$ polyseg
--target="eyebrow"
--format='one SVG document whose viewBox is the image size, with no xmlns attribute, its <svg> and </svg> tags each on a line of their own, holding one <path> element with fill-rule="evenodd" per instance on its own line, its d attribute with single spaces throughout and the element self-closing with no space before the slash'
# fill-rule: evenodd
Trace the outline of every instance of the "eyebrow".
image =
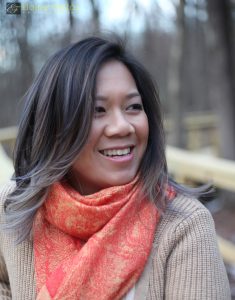
<svg viewBox="0 0 235 300">
<path fill-rule="evenodd" d="M 137 92 L 133 92 L 126 95 L 127 100 L 128 99 L 130 99 L 136 97 L 142 97 L 139 95 L 141 94 Z M 95 100 L 97 100 L 106 101 L 107 99 L 107 97 L 101 95 L 97 95 L 96 97 L 95 95 Z"/>
</svg>

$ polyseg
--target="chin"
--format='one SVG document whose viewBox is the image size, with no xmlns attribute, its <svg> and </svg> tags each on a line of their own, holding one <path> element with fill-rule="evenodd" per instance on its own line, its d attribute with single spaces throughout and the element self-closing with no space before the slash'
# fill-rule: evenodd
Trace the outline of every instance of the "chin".
<svg viewBox="0 0 235 300">
<path fill-rule="evenodd" d="M 118 178 L 113 178 L 110 182 L 109 180 L 109 184 L 110 188 L 112 186 L 116 186 L 128 184 L 130 182 L 134 179 L 136 174 L 132 175 L 126 176 L 122 176 Z"/>
</svg>

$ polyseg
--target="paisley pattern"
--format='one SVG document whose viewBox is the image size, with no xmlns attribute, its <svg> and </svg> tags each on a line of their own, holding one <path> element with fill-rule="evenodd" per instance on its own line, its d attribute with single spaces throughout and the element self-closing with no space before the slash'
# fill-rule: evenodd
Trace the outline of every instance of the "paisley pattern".
<svg viewBox="0 0 235 300">
<path fill-rule="evenodd" d="M 159 219 L 159 214 L 155 205 L 145 198 L 139 199 L 140 190 L 134 186 L 134 182 L 125 185 L 108 188 L 94 194 L 86 196 L 82 196 L 70 186 L 64 183 L 57 182 L 51 186 L 47 199 L 36 215 L 33 228 L 34 232 L 34 246 L 37 294 L 37 300 L 76 300 L 110 300 L 121 299 L 136 282 L 143 270 L 151 249 L 154 236 L 155 229 Z"/>
</svg>

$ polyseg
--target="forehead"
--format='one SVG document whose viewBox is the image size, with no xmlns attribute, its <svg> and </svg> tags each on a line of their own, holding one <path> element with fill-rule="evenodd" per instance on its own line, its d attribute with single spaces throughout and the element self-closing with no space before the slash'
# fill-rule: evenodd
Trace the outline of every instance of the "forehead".
<svg viewBox="0 0 235 300">
<path fill-rule="evenodd" d="M 119 89 L 126 90 L 131 90 L 129 89 L 137 90 L 135 80 L 128 68 L 121 62 L 115 60 L 111 60 L 111 61 L 106 62 L 102 65 L 101 66 L 97 74 L 96 81 L 96 93 L 103 92 L 107 91 L 111 89 L 114 91 Z"/>
</svg>

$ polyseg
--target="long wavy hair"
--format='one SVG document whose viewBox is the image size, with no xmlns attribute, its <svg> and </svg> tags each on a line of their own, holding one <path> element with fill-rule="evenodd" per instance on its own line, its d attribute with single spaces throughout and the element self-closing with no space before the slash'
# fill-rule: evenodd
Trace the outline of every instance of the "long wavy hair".
<svg viewBox="0 0 235 300">
<path fill-rule="evenodd" d="M 80 151 L 86 143 L 90 131 L 94 110 L 94 95 L 97 73 L 101 65 L 108 60 L 117 60 L 124 64 L 130 71 L 135 81 L 143 102 L 144 109 L 147 115 L 149 124 L 149 137 L 146 151 L 139 168 L 139 179 L 143 188 L 143 193 L 148 196 L 150 200 L 155 202 L 158 208 L 164 211 L 166 206 L 165 189 L 166 184 L 172 184 L 177 191 L 198 196 L 204 189 L 186 189 L 168 178 L 167 165 L 165 154 L 165 141 L 163 128 L 161 107 L 156 86 L 151 77 L 143 65 L 129 53 L 126 50 L 121 40 L 112 41 L 102 38 L 90 37 L 73 44 L 57 52 L 48 60 L 25 95 L 25 106 L 19 126 L 19 131 L 16 141 L 14 161 L 16 188 L 8 197 L 5 202 L 6 229 L 17 230 L 20 234 L 18 242 L 23 241 L 29 234 L 32 227 L 33 219 L 36 212 L 46 199 L 48 189 L 54 182 L 64 179 L 69 172 Z"/>
</svg>

